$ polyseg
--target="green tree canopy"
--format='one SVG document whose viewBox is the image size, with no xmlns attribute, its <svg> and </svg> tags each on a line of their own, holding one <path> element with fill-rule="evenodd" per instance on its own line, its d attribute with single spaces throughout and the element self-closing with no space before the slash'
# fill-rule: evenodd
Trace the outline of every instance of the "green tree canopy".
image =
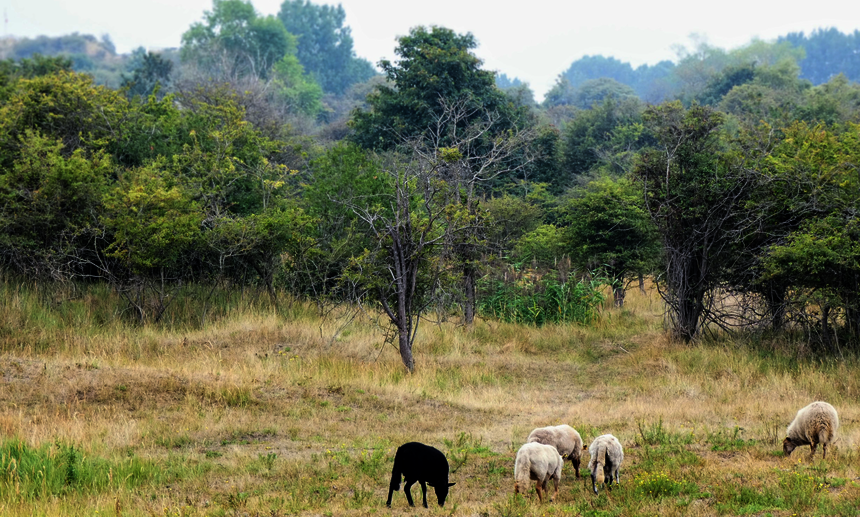
<svg viewBox="0 0 860 517">
<path fill-rule="evenodd" d="M 229 78 L 239 78 L 249 76 L 267 79 L 274 64 L 288 55 L 294 55 L 296 51 L 296 40 L 274 16 L 261 17 L 256 12 L 251 3 L 243 0 L 213 0 L 213 10 L 204 13 L 204 22 L 195 23 L 182 36 L 181 59 L 186 63 L 193 63 L 220 77 Z"/>
<path fill-rule="evenodd" d="M 281 5 L 278 18 L 290 34 L 295 35 L 298 39 L 296 56 L 307 72 L 312 76 L 324 91 L 341 95 L 353 84 L 365 81 L 377 73 L 368 61 L 355 56 L 350 28 L 344 25 L 346 15 L 342 6 L 316 5 L 307 0 L 285 0 Z"/>
<path fill-rule="evenodd" d="M 570 257 L 575 267 L 589 271 L 601 270 L 613 281 L 616 304 L 622 306 L 627 281 L 634 277 L 652 273 L 660 263 L 661 247 L 657 232 L 644 205 L 641 191 L 627 179 L 615 180 L 604 178 L 592 182 L 572 197 L 560 208 L 562 221 L 566 224 L 565 235 L 565 251 Z"/>
<path fill-rule="evenodd" d="M 512 125 L 516 115 L 503 92 L 495 87 L 495 73 L 480 68 L 482 63 L 471 51 L 477 44 L 471 33 L 460 35 L 449 29 L 435 26 L 428 29 L 424 27 L 413 28 L 407 36 L 401 37 L 395 51 L 401 59 L 395 63 L 385 60 L 379 62 L 388 80 L 388 84 L 379 86 L 368 99 L 370 110 L 356 110 L 352 117 L 353 139 L 364 148 L 388 149 L 408 138 L 422 133 L 428 128 L 436 126 L 446 108 L 439 101 L 464 102 L 470 107 L 471 116 L 461 117 L 458 121 L 459 127 L 465 127 L 488 112 L 498 113 L 499 129 Z"/>
<path fill-rule="evenodd" d="M 80 250 L 89 245 L 90 230 L 96 226 L 109 176 L 114 172 L 110 158 L 101 151 L 89 156 L 82 148 L 69 154 L 62 152 L 62 143 L 28 129 L 20 137 L 20 153 L 10 168 L 0 175 L 0 256 L 5 264 L 20 272 L 38 277 L 65 278 L 69 273 L 68 264 L 81 254 Z"/>
<path fill-rule="evenodd" d="M 669 307 L 673 335 L 687 341 L 699 336 L 709 322 L 718 322 L 714 300 L 737 251 L 732 245 L 754 224 L 747 216 L 745 205 L 754 192 L 754 178 L 745 167 L 740 166 L 737 154 L 724 140 L 724 115 L 707 107 L 694 106 L 687 110 L 678 101 L 646 109 L 643 120 L 655 139 L 654 147 L 643 150 L 634 170 L 634 177 L 645 189 L 645 205 L 660 235 L 666 260 L 663 278 L 665 289 L 662 294 Z"/>
<path fill-rule="evenodd" d="M 121 126 L 129 106 L 128 100 L 118 91 L 95 85 L 90 75 L 61 71 L 54 74 L 38 76 L 28 79 L 22 79 L 16 82 L 7 102 L 0 107 L 0 159 L 6 167 L 11 167 L 22 141 L 21 137 L 30 129 L 62 143 L 61 153 L 69 155 L 79 148 L 90 150 L 104 149 L 116 135 L 116 130 Z"/>
<path fill-rule="evenodd" d="M 565 126 L 562 164 L 564 175 L 559 184 L 565 187 L 570 186 L 574 178 L 585 174 L 600 162 L 605 151 L 615 151 L 614 147 L 620 147 L 619 151 L 640 148 L 640 138 L 636 131 L 628 131 L 624 128 L 641 122 L 642 104 L 638 99 L 628 99 L 617 100 L 611 97 L 591 109 L 581 111 Z"/>
<path fill-rule="evenodd" d="M 127 88 L 129 98 L 137 96 L 146 97 L 152 94 L 158 86 L 164 90 L 169 86 L 170 76 L 173 69 L 173 62 L 163 58 L 160 54 L 151 52 L 144 52 L 140 55 L 140 59 L 131 71 L 131 76 L 124 76 L 121 87 Z M 137 51 L 142 52 L 142 48 Z"/>
</svg>

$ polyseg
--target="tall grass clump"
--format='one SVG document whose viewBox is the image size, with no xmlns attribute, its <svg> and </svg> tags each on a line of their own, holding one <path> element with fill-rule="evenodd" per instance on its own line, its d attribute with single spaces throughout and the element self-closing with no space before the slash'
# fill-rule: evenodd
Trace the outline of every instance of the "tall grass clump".
<svg viewBox="0 0 860 517">
<path fill-rule="evenodd" d="M 510 279 L 498 279 L 484 280 L 479 286 L 483 294 L 478 310 L 484 317 L 491 317 L 510 323 L 540 326 L 552 323 L 590 323 L 597 318 L 599 309 L 605 299 L 602 289 L 605 283 L 604 279 L 596 278 L 575 280 L 571 277 L 564 281 L 559 280 L 556 274 L 550 273 L 542 276 L 532 272 L 514 276 Z"/>
<path fill-rule="evenodd" d="M 17 503 L 73 494 L 87 495 L 123 489 L 129 489 L 145 484 L 161 484 L 177 479 L 189 477 L 193 470 L 180 462 L 164 465 L 133 456 L 119 460 L 111 460 L 89 456 L 79 446 L 58 442 L 32 448 L 17 438 L 0 441 L 0 501 L 7 503 Z"/>
</svg>

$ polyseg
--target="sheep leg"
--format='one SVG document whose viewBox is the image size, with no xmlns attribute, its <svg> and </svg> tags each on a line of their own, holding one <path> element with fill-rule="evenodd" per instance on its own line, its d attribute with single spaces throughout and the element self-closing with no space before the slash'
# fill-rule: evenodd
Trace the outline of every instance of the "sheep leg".
<svg viewBox="0 0 860 517">
<path fill-rule="evenodd" d="M 557 478 L 553 478 L 554 487 L 555 489 L 554 494 L 555 495 L 551 496 L 550 500 L 552 503 L 557 496 L 558 496 L 559 484 L 559 479 Z"/>
<path fill-rule="evenodd" d="M 390 486 L 389 489 L 388 496 L 386 504 L 386 506 L 390 508 L 391 506 L 392 498 L 394 490 L 393 486 Z"/>
<path fill-rule="evenodd" d="M 811 459 L 813 458 L 817 448 L 817 444 L 816 442 L 812 442 L 810 446 L 811 446 L 810 460 Z"/>
<path fill-rule="evenodd" d="M 541 484 L 541 482 L 540 481 L 536 481 L 536 487 L 535 485 L 537 495 L 539 500 L 539 503 L 542 503 Z"/>
<path fill-rule="evenodd" d="M 822 444 L 823 452 L 823 459 L 826 459 L 827 444 L 825 443 L 826 444 Z"/>
<path fill-rule="evenodd" d="M 576 478 L 579 479 L 580 477 L 580 471 L 579 473 L 580 465 L 580 459 L 577 459 L 571 458 L 571 462 L 575 473 Z"/>
<path fill-rule="evenodd" d="M 413 499 L 411 493 L 411 488 L 414 484 L 417 481 L 412 479 L 407 479 L 404 485 L 404 490 L 409 506 L 414 507 Z"/>
<path fill-rule="evenodd" d="M 619 475 L 619 470 L 621 469 L 617 469 L 615 472 L 615 479 L 616 485 L 620 484 Z"/>
<path fill-rule="evenodd" d="M 426 495 L 427 491 L 426 484 L 424 480 L 419 481 L 422 491 L 423 507 L 428 508 L 427 500 Z"/>
</svg>

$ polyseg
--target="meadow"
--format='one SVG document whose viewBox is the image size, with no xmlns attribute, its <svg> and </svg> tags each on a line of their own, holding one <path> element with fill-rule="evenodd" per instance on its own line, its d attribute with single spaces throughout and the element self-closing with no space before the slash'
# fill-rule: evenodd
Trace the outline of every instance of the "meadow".
<svg viewBox="0 0 860 517">
<path fill-rule="evenodd" d="M 589 325 L 550 325 L 539 328 L 479 319 L 471 329 L 458 325 L 456 318 L 422 322 L 415 348 L 416 371 L 407 375 L 394 347 L 382 345 L 383 335 L 368 314 L 353 317 L 346 307 L 323 315 L 313 303 L 291 302 L 272 310 L 263 297 L 237 293 L 215 301 L 206 326 L 188 324 L 193 307 L 179 303 L 163 325 L 141 327 L 114 317 L 117 303 L 106 290 L 65 295 L 7 283 L 0 290 L 0 515 L 245 516 L 451 515 L 455 516 L 656 515 L 860 515 L 860 454 L 860 359 L 817 357 L 802 340 L 728 337 L 687 345 L 669 342 L 661 328 L 663 307 L 655 292 L 630 291 L 624 310 L 604 306 L 599 320 Z M 626 448 L 620 487 L 593 496 L 585 457 L 580 480 L 566 463 L 558 499 L 552 503 L 513 494 L 513 468 L 516 451 L 534 427 L 565 423 L 577 429 L 587 443 L 603 432 L 615 434 Z M 431 444 L 447 454 L 454 486 L 443 509 L 437 506 L 431 489 L 429 509 L 408 507 L 403 492 L 395 493 L 391 510 L 384 507 L 395 447 L 412 440 Z M 799 408 L 814 400 L 829 400 L 840 412 L 839 440 L 823 460 L 820 451 L 811 461 L 805 446 L 786 459 L 780 447 L 786 428 Z M 412 494 L 420 502 L 420 486 Z"/>
</svg>

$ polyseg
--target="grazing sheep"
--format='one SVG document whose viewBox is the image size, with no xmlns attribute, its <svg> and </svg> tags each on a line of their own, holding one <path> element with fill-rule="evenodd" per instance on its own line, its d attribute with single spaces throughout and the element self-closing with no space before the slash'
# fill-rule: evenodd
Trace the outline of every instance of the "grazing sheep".
<svg viewBox="0 0 860 517">
<path fill-rule="evenodd" d="M 554 446 L 563 459 L 569 458 L 572 464 L 577 479 L 581 476 L 579 471 L 583 446 L 583 442 L 579 433 L 574 429 L 567 425 L 559 425 L 534 429 L 528 436 L 527 442 L 535 442 Z"/>
<path fill-rule="evenodd" d="M 818 443 L 823 444 L 823 458 L 826 458 L 827 445 L 833 442 L 839 423 L 838 415 L 833 406 L 826 402 L 816 401 L 799 410 L 796 416 L 787 429 L 787 436 L 783 443 L 783 449 L 786 456 L 790 456 L 792 452 L 796 447 L 807 444 L 811 446 L 810 459 L 814 456 Z"/>
<path fill-rule="evenodd" d="M 607 434 L 596 437 L 589 448 L 591 456 L 589 464 L 594 494 L 598 494 L 597 485 L 606 482 L 607 489 L 611 489 L 613 477 L 617 485 L 619 482 L 619 470 L 624 458 L 623 450 L 621 445 L 617 438 L 610 434 Z"/>
<path fill-rule="evenodd" d="M 519 493 L 521 485 L 525 493 L 530 479 L 536 481 L 536 491 L 540 502 L 542 502 L 542 489 L 547 492 L 547 483 L 549 479 L 553 479 L 555 487 L 555 494 L 549 499 L 553 501 L 558 492 L 558 487 L 561 476 L 563 460 L 554 446 L 531 442 L 523 445 L 517 453 L 514 472 L 515 482 L 514 488 L 515 493 Z"/>
<path fill-rule="evenodd" d="M 396 451 L 386 506 L 391 506 L 393 492 L 400 489 L 401 475 L 405 480 L 404 491 L 409 505 L 414 506 L 411 494 L 411 488 L 415 481 L 419 482 L 422 490 L 423 506 L 427 509 L 426 485 L 433 486 L 440 507 L 444 505 L 450 487 L 456 483 L 448 483 L 449 466 L 445 455 L 436 448 L 416 442 L 410 442 L 400 446 Z"/>
</svg>

